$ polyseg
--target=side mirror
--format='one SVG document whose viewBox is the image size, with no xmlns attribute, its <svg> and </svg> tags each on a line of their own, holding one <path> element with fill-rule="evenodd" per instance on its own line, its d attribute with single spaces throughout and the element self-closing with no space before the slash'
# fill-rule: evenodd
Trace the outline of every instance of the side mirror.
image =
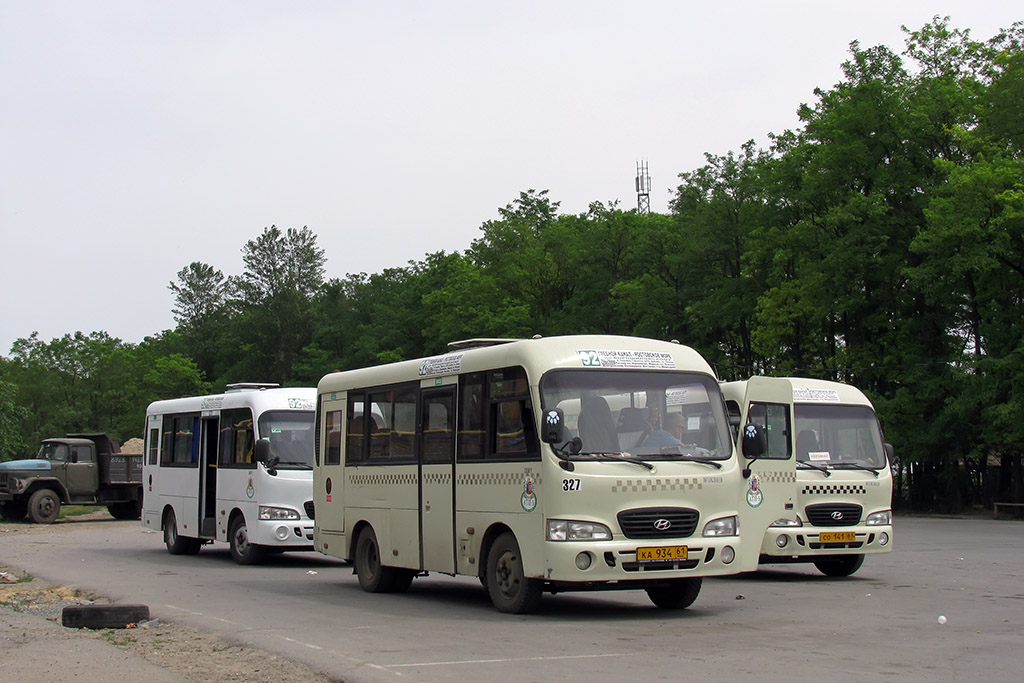
<svg viewBox="0 0 1024 683">
<path fill-rule="evenodd" d="M 554 408 L 545 411 L 543 415 L 541 439 L 544 443 L 553 444 L 562 444 L 565 440 L 564 412 L 558 408 Z"/>
<path fill-rule="evenodd" d="M 277 464 L 279 463 L 279 457 L 271 453 L 271 445 L 269 439 L 260 439 L 255 443 L 254 452 L 254 459 L 258 462 L 264 464 L 269 473 L 273 475 Z"/>
<path fill-rule="evenodd" d="M 767 449 L 766 438 L 764 431 L 760 426 L 753 424 L 747 424 L 743 431 L 742 442 L 741 446 L 743 455 L 749 459 L 755 459 L 763 455 Z"/>
</svg>

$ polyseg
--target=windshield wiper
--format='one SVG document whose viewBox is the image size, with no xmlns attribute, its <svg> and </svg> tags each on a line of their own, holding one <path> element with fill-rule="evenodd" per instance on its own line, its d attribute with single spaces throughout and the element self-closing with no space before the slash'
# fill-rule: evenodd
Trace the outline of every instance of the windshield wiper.
<svg viewBox="0 0 1024 683">
<path fill-rule="evenodd" d="M 841 468 L 849 468 L 863 470 L 872 472 L 877 479 L 879 476 L 878 470 L 853 462 L 841 462 L 839 463 L 834 463 L 832 467 Z"/>
<path fill-rule="evenodd" d="M 660 448 L 663 455 L 679 455 L 686 460 L 714 466 L 717 470 L 722 468 L 721 463 L 713 459 L 703 456 L 698 453 L 690 453 L 685 451 L 691 449 L 697 449 L 706 452 L 710 452 L 694 445 L 674 444 Z"/>
<path fill-rule="evenodd" d="M 592 452 L 590 453 L 582 453 L 579 455 L 588 456 L 592 456 L 594 460 L 603 459 L 605 458 L 619 461 L 632 463 L 646 468 L 653 471 L 655 466 L 647 462 L 624 453 Z M 593 456 L 601 456 L 599 458 Z"/>
<path fill-rule="evenodd" d="M 815 465 L 805 461 L 797 461 L 797 469 L 812 469 L 817 470 L 825 474 L 826 477 L 831 477 L 831 472 L 826 468 L 821 466 Z"/>
</svg>

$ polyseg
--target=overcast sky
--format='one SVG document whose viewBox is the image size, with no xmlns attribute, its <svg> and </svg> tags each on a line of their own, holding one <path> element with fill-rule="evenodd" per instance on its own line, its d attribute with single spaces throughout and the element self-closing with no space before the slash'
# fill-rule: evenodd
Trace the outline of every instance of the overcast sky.
<svg viewBox="0 0 1024 683">
<path fill-rule="evenodd" d="M 796 108 L 839 80 L 850 41 L 903 49 L 902 25 L 915 30 L 939 14 L 983 40 L 1020 18 L 1005 0 L 723 2 L 561 0 L 374 2 L 0 0 L 0 355 L 7 355 L 13 341 L 37 331 L 44 341 L 76 331 L 102 330 L 132 343 L 174 326 L 169 282 L 191 261 L 205 262 L 231 276 L 242 273 L 241 247 L 268 227 L 310 227 L 327 253 L 327 277 L 399 267 L 435 251 L 462 251 L 479 235 L 479 227 L 526 189 L 547 189 L 565 213 L 582 213 L 595 199 L 634 209 L 636 161 L 647 159 L 653 183 L 651 210 L 664 213 L 679 173 L 700 167 L 705 152 L 724 154 L 751 139 L 766 146 L 768 133 L 797 127 Z"/>
</svg>

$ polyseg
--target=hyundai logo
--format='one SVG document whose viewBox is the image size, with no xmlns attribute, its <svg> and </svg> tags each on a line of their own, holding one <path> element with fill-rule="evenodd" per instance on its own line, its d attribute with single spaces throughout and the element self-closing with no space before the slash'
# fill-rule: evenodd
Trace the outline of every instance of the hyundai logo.
<svg viewBox="0 0 1024 683">
<path fill-rule="evenodd" d="M 672 523 L 668 519 L 660 518 L 653 523 L 654 529 L 661 531 L 666 531 L 670 528 Z"/>
<path fill-rule="evenodd" d="M 843 513 L 840 511 L 835 511 L 831 513 L 831 515 L 832 519 L 837 520 L 841 520 L 843 517 Z"/>
</svg>

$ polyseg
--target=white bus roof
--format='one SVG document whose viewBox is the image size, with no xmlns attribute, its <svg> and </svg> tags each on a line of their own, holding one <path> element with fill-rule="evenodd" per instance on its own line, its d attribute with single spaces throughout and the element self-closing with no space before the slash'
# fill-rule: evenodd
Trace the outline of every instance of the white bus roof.
<svg viewBox="0 0 1024 683">
<path fill-rule="evenodd" d="M 441 355 L 378 366 L 328 374 L 319 381 L 318 388 L 319 393 L 342 391 L 357 387 L 382 385 L 510 366 L 523 366 L 536 382 L 542 372 L 552 369 L 590 369 L 680 370 L 700 373 L 715 377 L 713 369 L 697 351 L 681 344 L 635 337 L 602 335 L 576 335 L 506 341 L 452 351 Z"/>
<path fill-rule="evenodd" d="M 292 388 L 275 388 L 255 390 L 229 391 L 219 394 L 155 401 L 148 406 L 147 415 L 226 409 L 251 406 L 257 414 L 270 410 L 316 410 L 316 389 L 309 387 L 294 387 Z"/>
</svg>

